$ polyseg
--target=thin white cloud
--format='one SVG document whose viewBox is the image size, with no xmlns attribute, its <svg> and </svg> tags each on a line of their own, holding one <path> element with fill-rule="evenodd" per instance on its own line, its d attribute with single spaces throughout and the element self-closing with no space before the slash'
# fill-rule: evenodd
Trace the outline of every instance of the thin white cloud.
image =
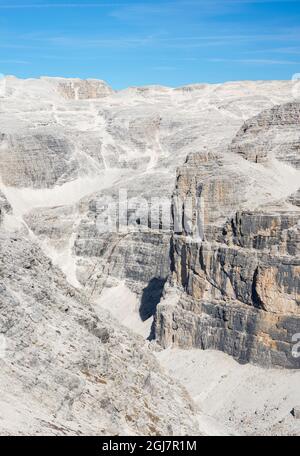
<svg viewBox="0 0 300 456">
<path fill-rule="evenodd" d="M 122 48 L 149 46 L 160 46 L 176 48 L 183 48 L 188 49 L 207 46 L 222 46 L 230 44 L 239 44 L 242 42 L 255 42 L 292 41 L 298 40 L 294 34 L 275 34 L 257 35 L 240 35 L 190 36 L 173 37 L 175 36 L 165 37 L 152 35 L 148 36 L 127 37 L 117 36 L 119 37 L 106 38 L 90 37 L 92 38 L 69 36 L 47 36 L 29 37 L 30 41 L 34 41 L 44 44 L 69 48 L 109 48 Z"/>
<path fill-rule="evenodd" d="M 206 60 L 217 63 L 231 63 L 252 64 L 273 65 L 300 65 L 300 62 L 297 62 L 289 60 L 285 60 L 265 59 L 236 59 L 216 58 L 211 58 Z"/>
<path fill-rule="evenodd" d="M 240 4 L 238 5 L 247 4 L 282 3 L 296 3 L 300 0 L 193 0 L 187 0 L 185 1 L 166 1 L 138 3 L 118 3 L 110 2 L 88 3 L 18 3 L 14 4 L 12 3 L 0 4 L 0 9 L 34 9 L 76 8 L 122 8 L 122 7 L 126 8 L 145 7 L 156 8 L 156 11 L 159 12 L 159 8 L 163 8 L 167 6 L 173 6 L 185 8 L 187 6 L 221 5 L 232 4 Z"/>
<path fill-rule="evenodd" d="M 266 54 L 266 53 L 279 54 L 299 55 L 300 55 L 300 48 L 298 45 L 297 47 L 293 46 L 291 47 L 282 47 L 276 48 L 260 49 L 252 51 L 248 51 L 252 54 L 258 54 L 258 55 L 263 53 Z"/>
<path fill-rule="evenodd" d="M 39 37 L 38 41 L 43 41 L 49 44 L 68 47 L 93 48 L 110 48 L 114 47 L 121 48 L 129 47 L 140 46 L 147 44 L 151 42 L 151 37 L 138 37 L 134 38 L 128 37 L 106 38 L 84 38 L 72 37 L 56 36 L 58 37 L 40 38 Z"/>
<path fill-rule="evenodd" d="M 153 70 L 158 71 L 172 71 L 177 70 L 177 68 L 173 66 L 156 66 L 152 67 Z"/>
<path fill-rule="evenodd" d="M 45 9 L 52 8 L 50 9 L 63 8 L 93 8 L 114 7 L 114 6 L 119 7 L 123 4 L 103 3 L 52 3 L 28 4 L 25 3 L 21 4 L 0 4 L 0 9 Z"/>
<path fill-rule="evenodd" d="M 30 62 L 23 60 L 7 59 L 0 59 L 0 64 L 13 64 L 28 65 Z"/>
<path fill-rule="evenodd" d="M 172 6 L 185 7 L 188 5 L 193 5 L 209 3 L 209 1 L 207 0 L 193 1 L 170 1 L 162 2 L 164 1 L 152 2 L 139 2 L 135 3 L 125 2 L 115 2 L 83 3 L 85 2 L 79 3 L 20 3 L 14 4 L 8 3 L 0 5 L 0 8 L 5 9 L 23 9 L 46 8 L 53 8 L 51 9 L 60 8 L 114 8 L 155 8 L 159 12 L 161 8 Z M 214 0 L 213 3 L 223 3 L 224 0 Z M 237 1 L 235 0 L 228 0 L 231 1 Z"/>
<path fill-rule="evenodd" d="M 86 2 L 78 3 L 20 3 L 14 4 L 12 3 L 0 4 L 0 9 L 40 9 L 73 8 L 130 8 L 149 7 L 151 8 L 156 7 L 158 12 L 161 7 L 173 6 L 184 7 L 189 4 L 197 5 L 192 1 L 183 2 L 177 1 L 173 1 L 159 2 L 157 3 L 153 2 L 145 3 L 129 3 L 108 2 L 90 3 Z M 216 0 L 218 4 L 223 0 Z M 206 3 L 206 0 L 202 3 Z"/>
<path fill-rule="evenodd" d="M 5 49 L 37 49 L 34 46 L 19 44 L 4 43 L 0 43 L 0 48 Z"/>
</svg>

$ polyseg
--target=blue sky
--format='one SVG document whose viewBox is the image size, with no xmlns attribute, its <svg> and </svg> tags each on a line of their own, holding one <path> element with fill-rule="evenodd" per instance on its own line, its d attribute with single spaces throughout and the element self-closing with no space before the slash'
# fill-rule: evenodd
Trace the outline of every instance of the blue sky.
<svg viewBox="0 0 300 456">
<path fill-rule="evenodd" d="M 230 80 L 259 79 L 291 79 L 292 75 L 300 72 L 300 0 L 158 0 L 139 1 L 133 0 L 116 1 L 104 0 L 59 0 L 55 1 L 43 0 L 0 0 L 0 73 L 13 74 L 19 77 L 37 77 L 42 75 L 104 79 L 116 89 L 132 85 L 160 84 L 174 86 L 198 82 L 221 82 Z"/>
</svg>

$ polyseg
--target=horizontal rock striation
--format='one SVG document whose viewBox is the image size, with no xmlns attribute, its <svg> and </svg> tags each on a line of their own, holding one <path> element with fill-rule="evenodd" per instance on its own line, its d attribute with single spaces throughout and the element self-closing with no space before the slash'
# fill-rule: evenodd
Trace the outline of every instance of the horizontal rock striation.
<svg viewBox="0 0 300 456">
<path fill-rule="evenodd" d="M 60 78 L 48 78 L 44 77 L 43 80 L 44 80 L 55 86 L 60 95 L 67 99 L 72 100 L 97 99 L 105 97 L 113 94 L 113 89 L 107 84 L 103 81 L 95 79 L 91 79 L 83 80 L 76 78 L 72 79 Z"/>
<path fill-rule="evenodd" d="M 164 346 L 173 344 L 186 348 L 197 347 L 223 350 L 241 362 L 253 362 L 267 367 L 276 366 L 291 368 L 300 368 L 300 362 L 293 352 L 295 334 L 300 333 L 300 238 L 299 209 L 297 205 L 297 189 L 299 185 L 298 160 L 300 150 L 291 147 L 288 134 L 292 129 L 295 133 L 299 118 L 299 104 L 288 104 L 264 112 L 246 123 L 225 153 L 193 154 L 178 173 L 174 198 L 174 217 L 183 212 L 186 217 L 186 224 L 172 236 L 171 261 L 172 266 L 171 283 L 177 294 L 176 303 L 172 298 L 168 306 L 168 291 L 157 309 L 156 325 L 157 337 Z M 278 154 L 278 147 L 270 141 L 267 148 L 261 145 L 261 137 L 265 137 L 266 131 L 272 132 L 271 138 L 276 137 L 286 155 Z M 274 181 L 278 179 L 277 170 L 284 170 L 276 192 L 270 192 L 269 175 L 274 172 Z M 195 202 L 187 209 L 178 207 L 177 201 L 186 201 L 189 197 Z M 276 160 L 284 161 L 281 169 Z M 237 167 L 231 165 L 236 156 Z M 203 203 L 199 210 L 199 199 Z M 200 221 L 204 226 L 199 229 Z"/>
<path fill-rule="evenodd" d="M 224 304 L 219 300 L 211 300 L 207 302 L 183 295 L 175 306 L 163 303 L 158 306 L 157 314 L 156 333 L 163 347 L 167 347 L 171 345 L 186 349 L 195 348 L 220 350 L 232 356 L 242 364 L 250 362 L 268 368 L 276 366 L 297 370 L 300 366 L 299 358 L 293 357 L 292 350 L 296 341 L 292 342 L 293 335 L 299 333 L 299 319 L 288 315 L 284 316 L 260 311 L 252 307 L 241 304 L 236 301 L 228 301 Z"/>
<path fill-rule="evenodd" d="M 71 147 L 66 138 L 43 134 L 18 136 L 2 134 L 0 141 L 0 172 L 3 177 L 3 183 L 8 186 L 41 188 L 45 187 L 52 187 L 56 184 L 61 184 L 76 176 L 77 163 L 72 161 Z"/>
<path fill-rule="evenodd" d="M 185 390 L 162 371 L 151 352 L 160 348 L 125 329 L 101 306 L 108 295 L 105 309 L 122 309 L 120 320 L 125 315 L 135 329 L 137 320 L 147 338 L 152 320 L 144 323 L 156 313 L 156 338 L 164 346 L 173 345 L 223 350 L 242 362 L 254 362 L 266 366 L 300 367 L 292 355 L 292 336 L 299 332 L 299 105 L 293 102 L 293 81 L 249 82 L 208 85 L 198 84 L 176 88 L 153 86 L 115 91 L 102 81 L 56 78 L 22 80 L 7 76 L 2 82 L 0 114 L 0 386 L 1 434 L 100 435 L 193 435 L 199 433 L 198 412 Z M 125 190 L 131 202 L 124 229 L 100 230 L 99 225 L 107 197 L 114 204 L 120 202 L 119 193 Z M 170 216 L 170 225 L 163 226 L 164 216 Z"/>
<path fill-rule="evenodd" d="M 0 108 L 0 172 L 5 194 L 9 197 L 17 215 L 21 215 L 32 235 L 36 236 L 46 252 L 66 272 L 71 271 L 72 283 L 94 289 L 94 296 L 101 292 L 107 277 L 123 280 L 140 295 L 152 280 L 164 280 L 168 274 L 169 256 L 169 235 L 156 227 L 145 234 L 143 218 L 139 212 L 130 216 L 140 223 L 124 238 L 118 233 L 102 236 L 97 229 L 97 208 L 104 196 L 116 196 L 120 189 L 126 189 L 130 197 L 144 197 L 149 203 L 152 197 L 171 199 L 176 168 L 196 151 L 203 151 L 203 156 L 213 149 L 216 156 L 229 146 L 237 130 L 242 126 L 244 118 L 248 118 L 273 105 L 274 101 L 283 102 L 292 99 L 292 82 L 237 83 L 218 85 L 199 84 L 175 89 L 164 87 L 131 88 L 116 92 L 102 81 L 56 78 L 21 80 L 7 76 Z M 217 200 L 222 193 L 225 213 L 235 210 L 234 198 L 247 200 L 247 195 L 239 190 L 246 179 L 236 171 L 233 178 L 218 177 L 222 160 L 213 161 L 208 174 L 215 174 L 215 180 L 208 178 L 202 192 L 208 197 L 213 191 Z M 211 211 L 223 222 L 219 209 L 211 204 Z M 186 177 L 189 186 L 193 186 L 192 176 L 189 171 Z"/>
<path fill-rule="evenodd" d="M 233 141 L 231 146 L 231 150 L 242 155 L 246 159 L 258 163 L 266 161 L 269 157 L 270 153 L 278 159 L 299 168 L 300 164 L 299 150 L 300 150 L 299 132 L 300 116 L 300 104 L 295 102 L 282 105 L 276 106 L 270 110 L 263 111 L 255 117 L 246 122 L 242 127 Z"/>
</svg>

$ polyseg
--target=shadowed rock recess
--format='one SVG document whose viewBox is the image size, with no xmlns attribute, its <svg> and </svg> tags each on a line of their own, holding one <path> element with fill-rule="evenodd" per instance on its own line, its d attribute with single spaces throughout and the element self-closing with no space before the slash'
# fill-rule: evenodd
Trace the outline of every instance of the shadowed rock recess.
<svg viewBox="0 0 300 456">
<path fill-rule="evenodd" d="M 300 332 L 299 251 L 300 104 L 293 100 L 293 82 L 241 82 L 214 85 L 198 84 L 177 88 L 154 86 L 114 91 L 104 81 L 54 78 L 20 80 L 7 76 L 0 98 L 0 386 L 0 434 L 101 435 L 194 435 L 209 432 L 199 425 L 199 410 L 184 387 L 168 375 L 158 360 L 165 347 L 215 349 L 226 352 L 242 363 L 252 362 L 267 367 L 300 368 L 300 359 L 292 357 L 293 335 Z M 146 207 L 133 199 L 128 212 L 128 230 L 100 230 L 99 225 L 107 200 L 120 205 L 126 204 L 124 189 L 128 198 L 140 197 L 152 202 Z M 171 228 L 162 225 L 162 199 L 170 202 Z M 175 223 L 181 216 L 188 221 L 181 230 Z M 202 220 L 196 202 L 200 199 L 202 203 Z M 185 202 L 187 197 L 195 203 L 191 209 Z"/>
</svg>

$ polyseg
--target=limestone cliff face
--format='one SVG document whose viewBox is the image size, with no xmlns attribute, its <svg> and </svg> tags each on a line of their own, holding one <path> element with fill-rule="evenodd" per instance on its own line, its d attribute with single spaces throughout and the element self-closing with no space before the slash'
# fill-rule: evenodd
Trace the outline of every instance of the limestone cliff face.
<svg viewBox="0 0 300 456">
<path fill-rule="evenodd" d="M 300 367 L 291 356 L 292 335 L 299 332 L 299 138 L 298 134 L 299 104 L 291 103 L 293 82 L 248 82 L 210 85 L 200 84 L 173 89 L 166 87 L 131 88 L 116 92 L 102 81 L 53 78 L 22 80 L 7 76 L 0 95 L 0 322 L 1 349 L 0 408 L 8 418 L 0 421 L 0 434 L 114 435 L 119 434 L 172 435 L 199 434 L 198 412 L 185 390 L 162 370 L 151 352 L 157 345 L 145 340 L 149 333 L 143 338 L 122 327 L 99 303 L 114 286 L 134 296 L 130 317 L 138 315 L 139 323 L 153 316 L 164 287 L 165 291 L 156 313 L 156 336 L 162 346 L 173 344 L 182 347 L 215 348 L 226 352 L 243 362 L 256 362 L 266 366 Z M 128 230 L 103 232 L 97 227 L 104 198 L 118 201 L 119 192 L 125 189 L 129 198 L 142 198 L 151 205 L 130 208 Z M 160 202 L 171 195 L 174 232 L 160 226 Z M 149 223 L 149 211 L 159 216 L 157 225 Z M 185 202 L 186 196 L 192 200 L 192 206 Z"/>
<path fill-rule="evenodd" d="M 110 95 L 114 93 L 113 89 L 109 86 L 103 81 L 95 79 L 91 79 L 83 80 L 76 78 L 71 79 L 59 78 L 47 78 L 43 78 L 43 79 L 53 85 L 56 89 L 60 95 L 67 99 L 72 100 L 96 99 L 103 98 Z"/>
<path fill-rule="evenodd" d="M 245 119 L 253 116 L 276 103 L 292 100 L 292 82 L 238 83 L 215 85 L 200 84 L 173 89 L 166 87 L 131 88 L 121 91 L 115 91 L 102 81 L 56 78 L 22 80 L 9 76 L 5 80 L 5 93 L 1 98 L 0 121 L 0 173 L 4 192 L 14 206 L 14 214 L 24 219 L 27 229 L 40 241 L 47 252 L 66 271 L 72 271 L 72 283 L 91 289 L 95 297 L 101 293 L 107 277 L 126 281 L 130 288 L 139 293 L 153 280 L 164 281 L 169 274 L 169 235 L 157 229 L 146 230 L 142 221 L 125 238 L 117 233 L 104 236 L 97 229 L 97 209 L 103 195 L 115 197 L 120 189 L 127 189 L 129 197 L 160 198 L 171 198 L 176 170 L 193 152 L 202 151 L 217 157 L 205 164 L 208 173 L 206 186 L 204 181 L 203 196 L 214 192 L 217 199 L 222 198 L 225 213 L 235 207 L 234 198 L 247 200 L 247 195 L 237 190 L 244 183 L 237 170 L 234 179 L 219 176 L 220 161 L 217 155 L 228 146 Z M 195 167 L 190 166 L 186 176 L 180 175 L 192 189 Z M 220 214 L 219 209 L 210 204 L 211 216 Z M 216 175 L 213 181 L 208 174 Z"/>
<path fill-rule="evenodd" d="M 299 168 L 300 166 L 299 147 L 300 149 L 299 136 L 300 110 L 299 103 L 294 102 L 289 104 L 276 106 L 270 110 L 264 111 L 248 121 L 244 124 L 233 141 L 231 147 L 234 152 L 239 153 L 246 159 L 257 163 L 267 161 L 269 157 L 270 153 L 280 160 Z"/>
<path fill-rule="evenodd" d="M 144 291 L 158 285 L 160 293 L 171 269 L 174 282 L 182 291 L 184 298 L 222 305 L 233 303 L 261 315 L 297 315 L 298 292 L 297 283 L 299 248 L 298 214 L 299 208 L 298 129 L 299 105 L 292 101 L 292 82 L 235 83 L 211 85 L 201 84 L 174 89 L 166 87 L 131 88 L 117 92 L 102 81 L 55 78 L 24 80 L 8 77 L 5 81 L 5 92 L 1 98 L 0 121 L 0 184 L 6 203 L 1 202 L 1 219 L 12 232 L 19 231 L 39 244 L 43 251 L 66 275 L 68 280 L 92 299 L 98 299 L 105 286 L 124 281 L 140 298 Z M 145 200 L 171 198 L 178 166 L 173 203 L 175 233 L 170 242 L 170 230 L 162 230 L 148 223 L 148 210 L 131 211 L 131 228 L 126 233 L 98 231 L 97 222 L 103 197 L 118 199 L 119 190 L 126 189 L 129 198 L 141 197 Z M 199 233 L 199 212 L 182 202 L 186 196 L 203 201 L 203 232 Z M 184 228 L 176 227 L 183 211 L 186 219 Z M 154 211 L 159 212 L 158 203 L 151 203 Z M 197 243 L 197 235 L 205 241 Z M 10 216 L 6 216 L 9 204 Z"/>
<path fill-rule="evenodd" d="M 55 136 L 51 134 L 21 135 L 10 135 L 2 134 L 0 140 L 0 172 L 3 177 L 3 183 L 8 186 L 41 188 L 46 187 L 52 187 L 56 184 L 61 184 L 72 178 L 76 177 L 77 164 L 75 160 L 72 160 L 71 147 L 67 140 L 63 137 Z"/>
<path fill-rule="evenodd" d="M 177 201 L 190 197 L 203 199 L 203 239 L 196 239 L 194 233 L 199 233 L 197 208 L 194 204 L 188 215 L 189 225 L 173 235 L 171 254 L 173 269 L 171 279 L 172 287 L 178 290 L 178 298 L 168 306 L 168 292 L 157 309 L 157 335 L 163 346 L 173 344 L 183 347 L 217 348 L 230 354 L 242 362 L 254 362 L 267 366 L 300 367 L 300 361 L 292 356 L 293 336 L 300 330 L 300 251 L 299 208 L 297 201 L 299 182 L 299 149 L 293 146 L 299 140 L 299 105 L 294 103 L 274 108 L 245 123 L 228 149 L 222 153 L 194 154 L 178 172 L 174 201 L 174 215 L 178 213 Z M 271 175 L 277 183 L 273 192 L 270 187 Z M 293 135 L 293 145 L 289 140 Z"/>
</svg>

